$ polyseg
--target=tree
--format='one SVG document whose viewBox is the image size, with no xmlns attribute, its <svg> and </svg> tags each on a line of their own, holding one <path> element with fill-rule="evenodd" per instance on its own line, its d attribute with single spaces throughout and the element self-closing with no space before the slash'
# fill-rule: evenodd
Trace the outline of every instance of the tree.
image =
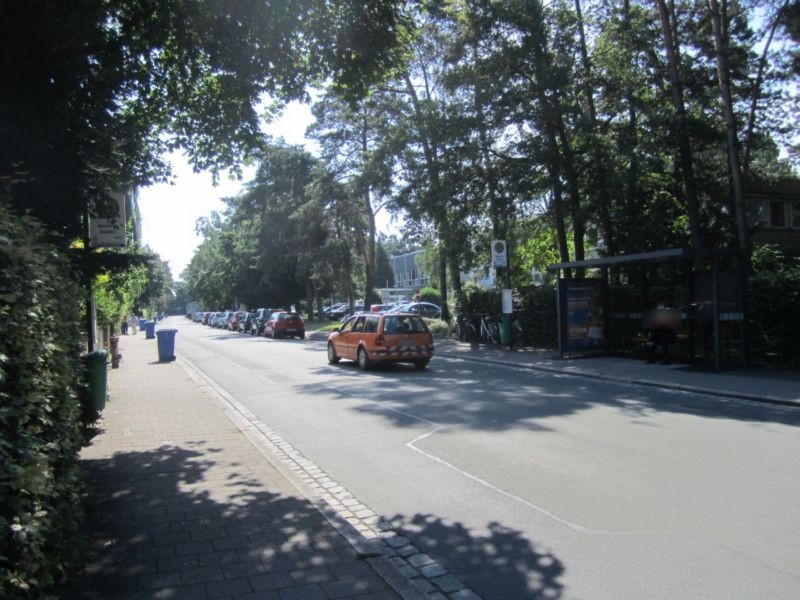
<svg viewBox="0 0 800 600">
<path fill-rule="evenodd" d="M 381 94 L 374 94 L 354 104 L 345 102 L 330 92 L 316 103 L 313 110 L 317 122 L 309 129 L 310 136 L 319 142 L 323 161 L 336 178 L 347 186 L 361 201 L 360 211 L 367 229 L 356 237 L 363 249 L 364 274 L 365 284 L 364 301 L 365 309 L 369 309 L 376 280 L 376 214 L 387 206 L 390 199 L 389 192 L 392 179 L 392 164 L 386 143 L 389 126 L 388 120 L 392 110 L 389 97 Z"/>
<path fill-rule="evenodd" d="M 160 157 L 165 149 L 184 148 L 196 169 L 237 168 L 242 158 L 261 146 L 257 106 L 264 93 L 280 99 L 303 98 L 307 86 L 328 77 L 340 92 L 354 98 L 364 93 L 368 82 L 378 79 L 398 58 L 406 25 L 399 0 L 300 0 L 292 2 L 249 0 L 236 1 L 182 2 L 78 0 L 69 4 L 35 0 L 7 7 L 0 28 L 0 51 L 4 89 L 0 106 L 0 181 L 7 186 L 17 212 L 30 211 L 63 237 L 65 245 L 80 234 L 87 200 L 124 185 L 138 185 L 168 177 L 169 170 Z"/>
</svg>

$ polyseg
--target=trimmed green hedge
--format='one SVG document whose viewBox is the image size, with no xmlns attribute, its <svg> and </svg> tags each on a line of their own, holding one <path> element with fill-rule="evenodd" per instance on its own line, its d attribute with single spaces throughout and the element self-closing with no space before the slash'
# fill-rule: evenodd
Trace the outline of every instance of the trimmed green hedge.
<svg viewBox="0 0 800 600">
<path fill-rule="evenodd" d="M 32 219 L 16 217 L 0 204 L 0 598 L 40 598 L 46 596 L 64 573 L 68 563 L 76 558 L 75 543 L 80 513 L 81 499 L 77 458 L 83 440 L 81 416 L 80 304 L 74 300 L 82 295 L 65 258 L 52 246 L 45 242 L 42 227 Z"/>
<path fill-rule="evenodd" d="M 514 299 L 515 314 L 521 324 L 524 334 L 524 344 L 544 348 L 554 348 L 558 346 L 557 335 L 557 326 L 556 295 L 555 290 L 549 286 L 531 287 L 515 290 Z M 465 314 L 481 313 L 499 316 L 502 310 L 502 304 L 500 292 L 496 289 L 485 289 L 475 286 L 465 286 L 464 293 L 465 300 L 463 310 Z"/>
<path fill-rule="evenodd" d="M 755 249 L 752 256 L 753 273 L 749 283 L 748 312 L 750 319 L 750 330 L 753 355 L 757 361 L 776 362 L 796 367 L 800 365 L 800 317 L 797 310 L 800 305 L 800 259 L 785 256 L 776 246 L 764 245 Z"/>
</svg>

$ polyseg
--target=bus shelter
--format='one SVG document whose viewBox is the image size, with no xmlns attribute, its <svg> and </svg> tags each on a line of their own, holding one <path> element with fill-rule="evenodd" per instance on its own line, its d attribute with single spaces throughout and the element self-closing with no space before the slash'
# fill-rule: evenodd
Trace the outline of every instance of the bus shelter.
<svg viewBox="0 0 800 600">
<path fill-rule="evenodd" d="M 557 276 L 557 310 L 559 350 L 562 357 L 588 354 L 637 355 L 648 342 L 647 318 L 655 311 L 671 311 L 676 317 L 672 356 L 690 363 L 711 365 L 718 370 L 724 366 L 748 366 L 749 350 L 746 311 L 747 270 L 743 254 L 737 250 L 691 251 L 684 248 L 589 259 L 556 264 L 549 267 Z"/>
</svg>

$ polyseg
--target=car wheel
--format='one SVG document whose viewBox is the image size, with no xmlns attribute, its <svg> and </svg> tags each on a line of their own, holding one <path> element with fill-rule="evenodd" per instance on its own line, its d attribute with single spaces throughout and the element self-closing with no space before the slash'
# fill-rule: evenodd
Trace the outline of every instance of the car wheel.
<svg viewBox="0 0 800 600">
<path fill-rule="evenodd" d="M 414 361 L 414 365 L 415 369 L 420 370 L 422 370 L 426 368 L 429 363 L 430 359 L 419 359 Z"/>
<path fill-rule="evenodd" d="M 298 335 L 298 339 L 302 339 L 301 340 L 305 339 L 305 334 L 304 332 Z"/>
<path fill-rule="evenodd" d="M 329 364 L 335 364 L 339 362 L 340 358 L 336 354 L 336 352 L 333 343 L 329 342 L 327 346 L 327 356 Z"/>
<path fill-rule="evenodd" d="M 357 354 L 357 360 L 359 368 L 363 370 L 366 370 L 370 368 L 371 364 L 367 356 L 366 350 L 362 347 L 359 347 Z"/>
</svg>

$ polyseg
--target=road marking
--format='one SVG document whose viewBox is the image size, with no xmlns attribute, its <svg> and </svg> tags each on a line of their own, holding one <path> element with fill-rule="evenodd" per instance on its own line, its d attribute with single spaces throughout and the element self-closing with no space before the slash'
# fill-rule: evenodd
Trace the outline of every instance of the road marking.
<svg viewBox="0 0 800 600">
<path fill-rule="evenodd" d="M 438 424 L 409 412 L 398 409 L 377 401 L 348 394 L 353 399 L 373 404 L 385 410 L 400 414 L 414 420 L 430 425 L 434 428 L 406 443 L 406 447 L 486 488 L 527 507 L 560 524 L 580 533 L 591 535 L 624 536 L 663 534 L 669 533 L 662 530 L 623 530 L 617 531 L 592 529 L 562 518 L 542 507 L 503 489 L 435 455 L 418 448 L 416 444 L 446 429 L 445 425 Z M 342 390 L 323 383 L 323 387 L 338 394 L 342 394 Z"/>
<path fill-rule="evenodd" d="M 338 395 L 346 395 L 353 399 L 372 404 L 384 410 L 396 413 L 416 421 L 429 425 L 433 429 L 404 444 L 410 449 L 476 483 L 517 503 L 527 507 L 552 520 L 577 532 L 589 535 L 625 536 L 663 534 L 669 532 L 656 530 L 648 531 L 644 530 L 616 531 L 592 529 L 562 518 L 542 507 L 503 489 L 435 455 L 418 448 L 416 444 L 443 430 L 447 427 L 414 414 L 371 399 L 361 397 L 345 392 L 339 387 L 324 383 L 320 386 Z M 222 356 L 226 361 L 246 371 L 252 371 Z M 258 377 L 271 383 L 275 382 L 263 376 Z"/>
<path fill-rule="evenodd" d="M 242 370 L 247 371 L 245 372 L 250 372 L 250 369 L 239 364 L 231 360 L 224 356 L 220 355 L 217 355 L 221 358 L 230 364 L 231 364 Z"/>
</svg>

